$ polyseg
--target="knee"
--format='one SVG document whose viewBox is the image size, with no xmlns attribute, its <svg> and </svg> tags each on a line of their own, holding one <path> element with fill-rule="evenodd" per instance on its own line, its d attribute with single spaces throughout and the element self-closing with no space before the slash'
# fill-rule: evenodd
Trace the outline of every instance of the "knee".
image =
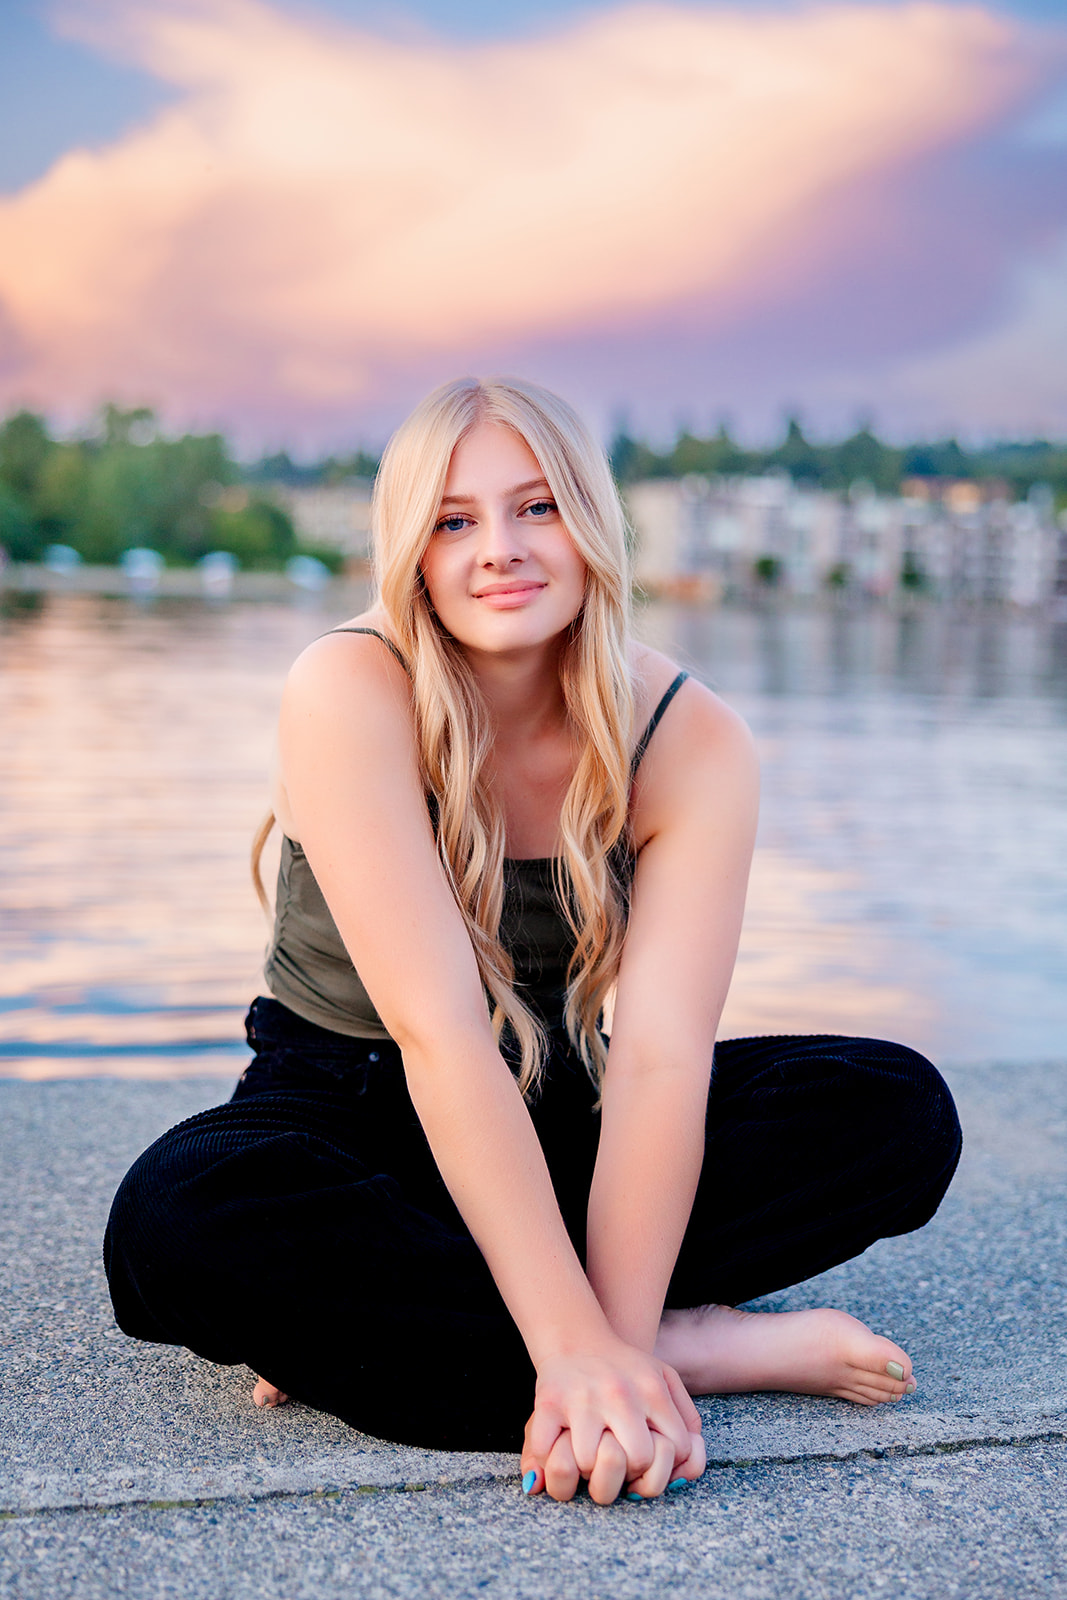
<svg viewBox="0 0 1067 1600">
<path fill-rule="evenodd" d="M 210 1177 L 220 1158 L 209 1137 L 191 1122 L 170 1130 L 143 1152 L 124 1175 L 112 1203 L 104 1239 L 105 1268 L 114 1294 L 123 1281 L 136 1284 L 140 1294 L 147 1294 L 151 1286 L 192 1274 L 202 1274 L 212 1261 L 214 1245 L 223 1233 L 220 1196 L 211 1192 Z"/>
<path fill-rule="evenodd" d="M 941 1075 L 929 1060 L 909 1047 L 872 1040 L 850 1040 L 852 1061 L 866 1074 L 868 1085 L 877 1087 L 877 1118 L 883 1131 L 885 1156 L 892 1165 L 892 1176 L 907 1219 L 899 1231 L 921 1226 L 936 1210 L 956 1170 L 962 1150 L 962 1132 L 953 1096 Z"/>
<path fill-rule="evenodd" d="M 229 1249 L 224 1212 L 203 1190 L 201 1179 L 212 1171 L 212 1153 L 182 1129 L 175 1129 L 147 1149 L 125 1175 L 115 1195 L 106 1227 L 103 1248 L 104 1265 L 116 1321 L 125 1334 L 148 1341 L 183 1344 L 216 1361 L 231 1362 L 239 1358 L 225 1328 L 220 1331 L 212 1303 L 242 1294 L 240 1263 Z"/>
<path fill-rule="evenodd" d="M 166 1263 L 173 1261 L 172 1240 L 175 1230 L 168 1215 L 168 1202 L 176 1198 L 165 1186 L 154 1182 L 147 1151 L 128 1171 L 119 1186 L 111 1206 L 103 1242 L 103 1262 L 116 1320 L 123 1332 L 137 1338 L 160 1342 L 182 1342 L 170 1333 L 170 1318 L 166 1315 L 161 1281 Z"/>
<path fill-rule="evenodd" d="M 886 1055 L 881 1069 L 892 1073 L 894 1098 L 899 1099 L 902 1116 L 909 1134 L 909 1143 L 918 1151 L 925 1151 L 930 1160 L 955 1167 L 962 1148 L 962 1133 L 953 1097 L 942 1076 L 929 1060 L 916 1051 L 905 1046 L 881 1046 Z"/>
</svg>

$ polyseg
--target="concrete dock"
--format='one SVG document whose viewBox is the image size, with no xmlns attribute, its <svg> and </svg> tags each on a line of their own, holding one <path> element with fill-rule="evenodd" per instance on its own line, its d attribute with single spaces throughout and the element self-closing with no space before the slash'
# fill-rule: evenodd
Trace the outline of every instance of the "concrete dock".
<svg viewBox="0 0 1067 1600">
<path fill-rule="evenodd" d="M 967 1143 L 962 1168 L 936 1219 L 919 1234 L 882 1242 L 856 1261 L 759 1304 L 768 1310 L 839 1304 L 909 1349 L 920 1387 L 911 1400 L 870 1411 L 836 1401 L 760 1394 L 701 1401 L 710 1466 L 698 1486 L 655 1502 L 599 1508 L 583 1497 L 568 1506 L 521 1496 L 516 1456 L 436 1453 L 384 1444 L 297 1405 L 260 1413 L 251 1404 L 248 1370 L 216 1367 L 176 1348 L 131 1342 L 113 1326 L 98 1248 L 112 1192 L 129 1162 L 165 1127 L 229 1094 L 221 1079 L 0 1081 L 0 1214 L 4 1336 L 0 1367 L 0 1595 L 21 1600 L 120 1597 L 403 1597 L 646 1597 L 846 1598 L 1067 1596 L 1067 1065 L 1040 1066 L 989 1065 L 946 1073 L 959 1103 Z"/>
</svg>

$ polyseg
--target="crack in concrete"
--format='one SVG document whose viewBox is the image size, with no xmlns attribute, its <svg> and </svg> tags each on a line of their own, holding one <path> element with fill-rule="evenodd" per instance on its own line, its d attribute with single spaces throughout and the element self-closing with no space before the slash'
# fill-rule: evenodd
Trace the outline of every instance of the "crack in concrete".
<svg viewBox="0 0 1067 1600">
<path fill-rule="evenodd" d="M 303 1489 L 281 1488 L 196 1497 L 166 1499 L 139 1497 L 113 1501 L 77 1502 L 46 1506 L 0 1509 L 0 1521 L 81 1514 L 104 1515 L 137 1509 L 156 1511 L 211 1508 L 277 1501 L 337 1499 L 346 1494 L 408 1494 L 520 1483 L 519 1474 L 485 1474 L 469 1478 L 388 1484 L 340 1484 Z M 1067 1425 L 1061 1428 L 1013 1434 L 1010 1438 L 994 1435 L 910 1445 L 866 1446 L 850 1452 L 832 1451 L 743 1458 L 708 1458 L 707 1471 L 813 1464 L 846 1465 L 851 1462 L 879 1462 L 890 1459 L 910 1459 L 959 1454 L 980 1449 L 1007 1449 L 1067 1441 Z"/>
</svg>

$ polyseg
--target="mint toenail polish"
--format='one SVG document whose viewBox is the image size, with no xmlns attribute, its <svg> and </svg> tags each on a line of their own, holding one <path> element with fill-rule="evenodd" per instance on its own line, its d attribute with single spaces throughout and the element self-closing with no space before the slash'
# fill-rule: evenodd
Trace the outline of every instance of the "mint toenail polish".
<svg viewBox="0 0 1067 1600">
<path fill-rule="evenodd" d="M 537 1473 L 535 1469 L 530 1469 L 523 1475 L 522 1482 L 522 1489 L 525 1496 L 530 1494 L 537 1478 Z"/>
<path fill-rule="evenodd" d="M 902 1381 L 904 1377 L 904 1370 L 901 1364 L 893 1360 L 889 1360 L 886 1364 L 885 1370 L 890 1377 L 898 1381 Z"/>
<path fill-rule="evenodd" d="M 911 1395 L 916 1391 L 917 1385 L 912 1379 L 908 1381 L 905 1391 L 907 1395 Z"/>
</svg>

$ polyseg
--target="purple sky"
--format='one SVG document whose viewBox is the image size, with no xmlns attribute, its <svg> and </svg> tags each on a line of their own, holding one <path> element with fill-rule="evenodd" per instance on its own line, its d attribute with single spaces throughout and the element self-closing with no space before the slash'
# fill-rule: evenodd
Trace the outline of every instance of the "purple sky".
<svg viewBox="0 0 1067 1600">
<path fill-rule="evenodd" d="M 26 0 L 4 7 L 0 86 L 0 408 L 26 401 L 71 421 L 107 395 L 155 403 L 173 423 L 222 424 L 247 446 L 376 444 L 427 385 L 462 370 L 516 370 L 560 388 L 606 429 L 618 414 L 653 436 L 729 417 L 744 437 L 768 438 L 793 408 L 820 434 L 872 416 L 887 434 L 1067 435 L 1067 34 L 1061 4 L 940 5 L 929 48 L 917 6 L 864 4 L 624 7 L 536 3 L 500 5 L 419 3 L 406 9 L 289 0 L 73 0 L 52 7 Z"/>
</svg>

